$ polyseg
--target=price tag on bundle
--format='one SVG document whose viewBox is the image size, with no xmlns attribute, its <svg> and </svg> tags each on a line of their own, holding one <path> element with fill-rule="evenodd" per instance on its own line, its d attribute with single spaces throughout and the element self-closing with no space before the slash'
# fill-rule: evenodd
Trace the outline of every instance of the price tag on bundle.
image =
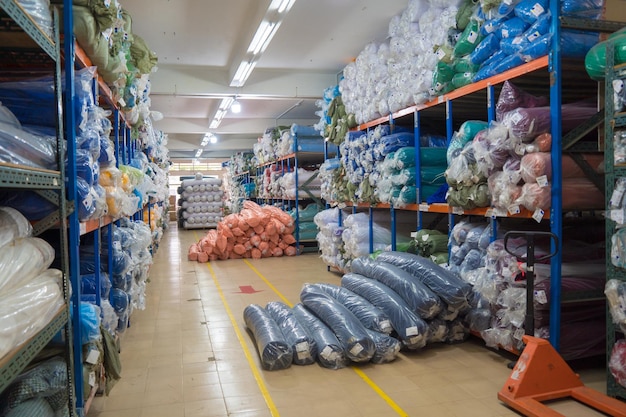
<svg viewBox="0 0 626 417">
<path fill-rule="evenodd" d="M 97 363 L 100 357 L 100 354 L 99 350 L 95 349 L 91 349 L 88 354 L 85 360 L 85 362 L 86 362 L 93 365 Z"/>
<path fill-rule="evenodd" d="M 96 375 L 94 371 L 93 371 L 89 373 L 89 377 L 88 382 L 91 387 L 95 387 L 96 383 Z"/>
<path fill-rule="evenodd" d="M 544 215 L 544 210 L 537 208 L 533 214 L 532 217 L 535 221 L 539 223 L 543 219 Z"/>
<path fill-rule="evenodd" d="M 515 153 L 522 156 L 524 155 L 526 150 L 526 146 L 522 143 L 520 143 L 515 146 Z"/>
<path fill-rule="evenodd" d="M 545 11 L 544 7 L 541 4 L 537 3 L 536 3 L 532 8 L 530 12 L 536 17 L 538 17 L 544 13 Z"/>
<path fill-rule="evenodd" d="M 495 211 L 496 218 L 497 217 L 507 217 L 507 210 L 505 210 L 501 208 L 497 208 Z"/>
<path fill-rule="evenodd" d="M 517 340 L 522 340 L 522 338 L 524 334 L 524 329 L 522 328 L 518 328 L 514 333 L 513 338 Z"/>
<path fill-rule="evenodd" d="M 611 220 L 612 220 L 619 224 L 624 224 L 624 211 L 621 209 L 610 210 L 610 216 Z"/>
<path fill-rule="evenodd" d="M 364 349 L 362 345 L 358 343 L 357 343 L 350 349 L 350 353 L 354 356 L 356 356 L 364 350 L 362 349 Z"/>
<path fill-rule="evenodd" d="M 496 217 L 495 210 L 492 208 L 488 208 L 485 213 L 485 217 L 490 218 L 494 218 Z"/>
<path fill-rule="evenodd" d="M 463 215 L 464 213 L 464 209 L 459 207 L 453 207 L 452 209 L 452 213 L 458 215 Z"/>
<path fill-rule="evenodd" d="M 509 206 L 508 211 L 509 214 L 514 215 L 519 214 L 521 211 L 519 205 L 511 205 L 513 206 Z"/>
<path fill-rule="evenodd" d="M 545 291 L 543 290 L 538 290 L 534 291 L 534 297 L 536 302 L 540 304 L 547 304 L 548 302 L 547 295 Z"/>
<path fill-rule="evenodd" d="M 541 187 L 546 187 L 550 184 L 546 175 L 543 175 L 536 178 L 536 180 L 537 184 Z"/>
</svg>

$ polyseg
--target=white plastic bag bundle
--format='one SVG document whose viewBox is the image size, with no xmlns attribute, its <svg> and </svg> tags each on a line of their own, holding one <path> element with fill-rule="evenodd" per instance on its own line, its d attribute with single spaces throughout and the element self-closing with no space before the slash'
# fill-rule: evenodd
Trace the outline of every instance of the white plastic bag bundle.
<svg viewBox="0 0 626 417">
<path fill-rule="evenodd" d="M 35 277 L 43 273 L 50 266 L 54 259 L 54 249 L 45 241 L 39 238 L 31 237 L 18 239 L 4 246 L 0 252 L 0 270 L 2 270 L 2 274 L 0 274 L 0 294 L 22 286 L 23 286 Z"/>
<path fill-rule="evenodd" d="M 14 348 L 28 339 L 42 329 L 49 323 L 53 316 L 64 304 L 63 293 L 61 289 L 62 272 L 55 269 L 50 269 L 27 281 L 22 281 L 22 285 L 8 289 L 2 289 L 0 297 L 0 359 Z"/>
</svg>

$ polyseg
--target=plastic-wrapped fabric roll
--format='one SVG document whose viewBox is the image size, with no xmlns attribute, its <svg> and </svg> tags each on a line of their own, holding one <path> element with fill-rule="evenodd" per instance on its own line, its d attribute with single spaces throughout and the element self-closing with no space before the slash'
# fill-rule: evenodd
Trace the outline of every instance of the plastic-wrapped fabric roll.
<svg viewBox="0 0 626 417">
<path fill-rule="evenodd" d="M 389 263 L 379 262 L 366 257 L 354 259 L 351 265 L 351 270 L 355 273 L 377 280 L 395 291 L 410 307 L 414 312 L 424 319 L 429 319 L 436 316 L 441 310 L 442 306 L 440 298 L 423 283 L 409 273 L 398 267 Z"/>
<path fill-rule="evenodd" d="M 331 369 L 337 369 L 344 368 L 349 362 L 345 351 L 334 332 L 330 328 L 303 305 L 300 302 L 293 307 L 293 312 L 298 321 L 304 325 L 315 340 L 317 348 L 317 358 L 321 366 Z"/>
<path fill-rule="evenodd" d="M 379 364 L 392 362 L 397 356 L 401 348 L 401 344 L 399 340 L 386 334 L 368 329 L 368 333 L 375 344 L 375 353 L 371 360 L 372 363 Z"/>
<path fill-rule="evenodd" d="M 465 320 L 469 327 L 471 331 L 481 332 L 488 329 L 491 325 L 491 319 L 492 317 L 490 309 L 477 308 L 469 311 L 465 317 Z"/>
<path fill-rule="evenodd" d="M 378 332 L 388 334 L 393 330 L 388 316 L 380 309 L 362 297 L 345 288 L 331 284 L 320 283 L 311 285 L 315 288 L 317 288 L 336 299 L 353 313 L 361 322 L 368 329 Z"/>
<path fill-rule="evenodd" d="M 260 306 L 255 304 L 250 304 L 244 310 L 243 315 L 247 328 L 251 331 L 254 336 L 257 347 L 263 368 L 267 370 L 280 370 L 285 369 L 291 366 L 293 357 L 293 352 L 275 321 L 271 317 L 267 311 Z"/>
<path fill-rule="evenodd" d="M 297 365 L 309 365 L 314 363 L 317 349 L 314 339 L 310 335 L 308 331 L 297 319 L 290 308 L 282 302 L 274 301 L 267 304 L 266 310 L 279 327 L 285 339 L 290 346 L 293 352 L 293 363 Z"/>
<path fill-rule="evenodd" d="M 369 300 L 373 304 L 385 312 L 389 317 L 393 327 L 406 347 L 410 349 L 418 349 L 425 346 L 428 336 L 428 325 L 423 319 L 416 315 L 401 297 L 390 288 L 379 282 L 354 273 L 350 273 L 343 276 L 341 282 L 342 286 Z"/>
<path fill-rule="evenodd" d="M 302 290 L 300 296 L 302 303 L 308 308 L 327 325 L 333 330 L 344 349 L 348 358 L 355 362 L 366 362 L 370 360 L 375 352 L 375 347 L 374 343 L 367 333 L 367 329 L 362 325 L 358 318 L 353 315 L 350 311 L 335 299 L 323 292 L 308 285 L 305 285 Z"/>
<path fill-rule="evenodd" d="M 427 343 L 431 343 L 444 342 L 447 340 L 448 332 L 448 326 L 446 321 L 439 318 L 435 318 L 429 322 L 429 335 Z"/>
<path fill-rule="evenodd" d="M 459 277 L 441 267 L 430 260 L 410 253 L 392 252 L 386 252 L 377 257 L 378 261 L 395 265 L 408 272 L 425 284 L 447 304 L 450 309 L 461 310 L 468 306 L 467 296 L 471 293 L 471 287 Z"/>
</svg>

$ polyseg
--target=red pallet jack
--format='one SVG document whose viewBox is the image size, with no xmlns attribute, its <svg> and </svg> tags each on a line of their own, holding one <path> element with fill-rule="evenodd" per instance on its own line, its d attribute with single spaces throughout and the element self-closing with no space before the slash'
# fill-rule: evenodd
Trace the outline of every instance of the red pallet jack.
<svg viewBox="0 0 626 417">
<path fill-rule="evenodd" d="M 618 400 L 607 396 L 593 389 L 585 387 L 580 379 L 547 340 L 524 334 L 523 339 L 525 346 L 510 375 L 501 391 L 497 393 L 498 399 L 525 416 L 534 417 L 566 417 L 553 409 L 542 403 L 549 401 L 561 399 L 574 399 L 587 406 L 614 417 L 626 417 L 626 404 Z M 504 241 L 505 250 L 513 255 L 527 263 L 527 308 L 525 325 L 526 333 L 534 329 L 533 305 L 534 281 L 534 235 L 548 235 L 558 243 L 557 237 L 551 233 L 541 232 L 507 232 Z M 507 248 L 508 238 L 522 235 L 527 238 L 527 258 L 520 258 Z M 536 260 L 546 259 L 555 255 L 555 252 Z"/>
</svg>

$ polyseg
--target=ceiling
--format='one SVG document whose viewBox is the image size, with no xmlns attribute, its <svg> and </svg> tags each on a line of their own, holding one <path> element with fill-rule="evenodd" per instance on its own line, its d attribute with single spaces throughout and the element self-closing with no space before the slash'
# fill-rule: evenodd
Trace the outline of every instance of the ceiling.
<svg viewBox="0 0 626 417">
<path fill-rule="evenodd" d="M 151 75 L 151 109 L 163 113 L 163 118 L 154 125 L 168 135 L 170 156 L 173 161 L 193 159 L 205 134 L 212 131 L 219 140 L 205 147 L 201 159 L 218 159 L 230 157 L 235 152 L 249 150 L 268 127 L 295 123 L 311 125 L 319 121 L 316 104 L 326 88 L 336 84 L 340 71 L 370 42 L 384 42 L 391 18 L 406 8 L 409 0 L 296 0 L 244 86 L 240 88 L 229 87 L 230 82 L 271 2 L 266 0 L 122 0 L 121 5 L 132 14 L 132 32 L 142 36 L 159 57 L 158 71 Z M 241 113 L 235 114 L 229 111 L 217 129 L 208 129 L 223 97 L 236 97 L 243 107 Z"/>
</svg>

